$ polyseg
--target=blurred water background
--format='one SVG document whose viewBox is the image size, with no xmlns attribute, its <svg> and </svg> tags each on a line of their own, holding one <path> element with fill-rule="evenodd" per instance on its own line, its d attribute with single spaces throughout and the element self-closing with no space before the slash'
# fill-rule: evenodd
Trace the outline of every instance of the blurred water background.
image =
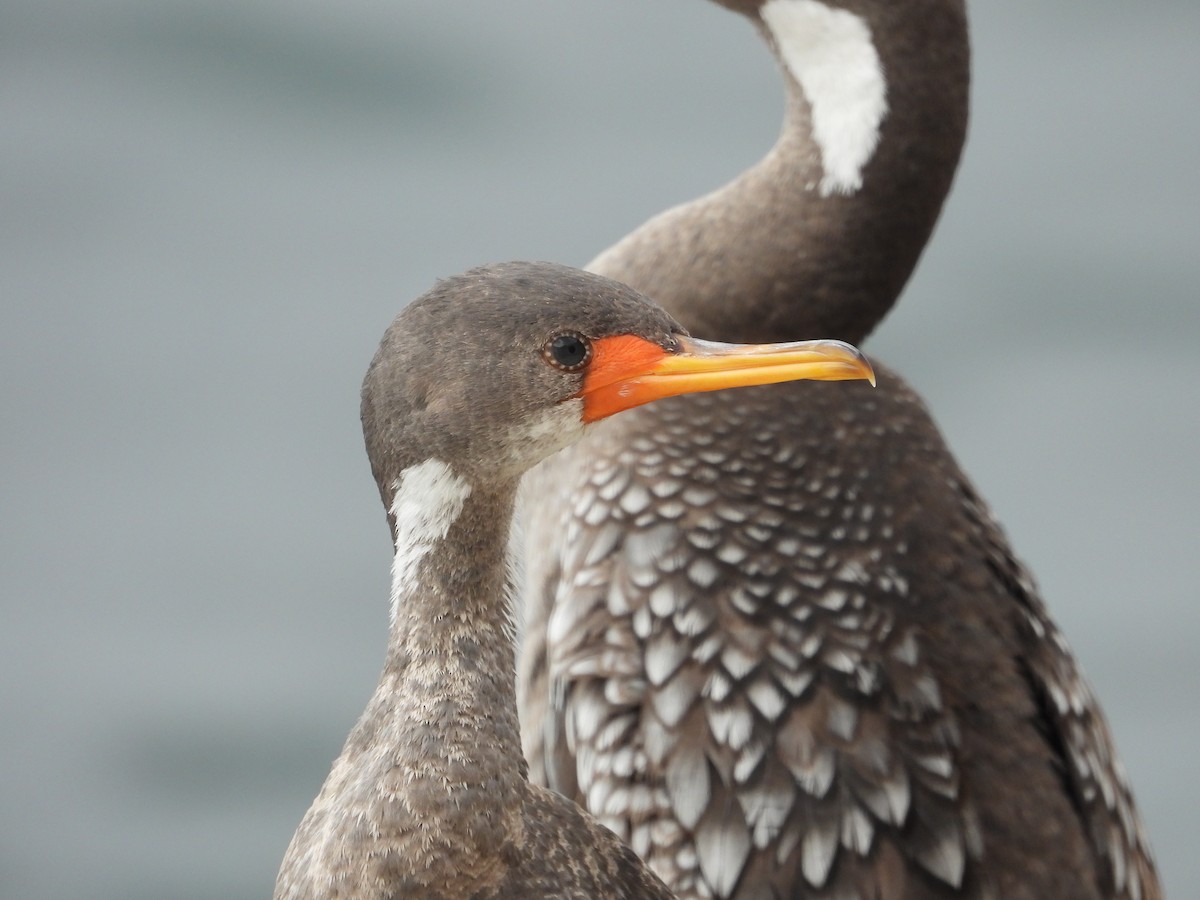
<svg viewBox="0 0 1200 900">
<path fill-rule="evenodd" d="M 364 456 L 356 413 L 359 381 L 386 322 L 435 278 L 484 261 L 530 257 L 580 264 L 652 213 L 718 185 L 763 153 L 778 129 L 780 93 L 773 66 L 748 25 L 701 0 L 460 0 L 441 4 L 408 0 L 5 0 L 0 7 L 0 890 L 2 898 L 247 898 L 268 896 L 283 849 L 374 685 L 383 652 L 390 553 L 384 518 Z M 1200 478 L 1200 117 L 1200 7 L 1192 0 L 1139 3 L 1011 0 L 973 5 L 975 73 L 971 137 L 953 195 L 915 280 L 868 350 L 900 368 L 926 396 L 962 461 L 997 510 L 1096 686 L 1113 725 L 1173 897 L 1197 897 L 1200 880 L 1200 651 Z"/>
</svg>

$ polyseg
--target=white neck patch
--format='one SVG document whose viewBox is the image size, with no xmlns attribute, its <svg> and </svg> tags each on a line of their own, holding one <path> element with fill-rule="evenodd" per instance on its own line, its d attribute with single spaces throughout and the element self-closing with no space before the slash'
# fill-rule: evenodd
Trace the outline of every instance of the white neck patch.
<svg viewBox="0 0 1200 900">
<path fill-rule="evenodd" d="M 470 485 L 441 460 L 432 458 L 403 470 L 394 484 L 395 494 L 390 509 L 396 523 L 396 546 L 392 568 L 391 611 L 392 621 L 396 619 L 401 599 L 413 586 L 417 564 L 447 533 L 462 511 L 465 502 L 471 491 Z"/>
<path fill-rule="evenodd" d="M 862 170 L 876 150 L 881 122 L 887 111 L 885 74 L 866 22 L 854 13 L 814 0 L 770 0 L 762 6 L 760 15 L 772 34 L 785 64 L 802 89 L 811 108 L 813 136 L 819 148 L 824 172 L 819 187 L 821 196 L 853 193 L 862 187 Z"/>
</svg>

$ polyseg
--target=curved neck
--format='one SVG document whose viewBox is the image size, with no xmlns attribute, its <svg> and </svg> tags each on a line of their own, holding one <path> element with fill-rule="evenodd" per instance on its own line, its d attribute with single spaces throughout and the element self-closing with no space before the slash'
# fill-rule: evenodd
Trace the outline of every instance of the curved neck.
<svg viewBox="0 0 1200 900">
<path fill-rule="evenodd" d="M 884 317 L 913 271 L 949 189 L 965 137 L 970 58 L 962 0 L 844 0 L 840 8 L 810 0 L 770 0 L 756 22 L 781 63 L 786 89 L 785 116 L 780 140 L 760 162 L 719 191 L 659 214 L 590 263 L 589 269 L 628 283 L 657 300 L 697 336 L 749 342 L 824 337 L 860 342 Z"/>
</svg>

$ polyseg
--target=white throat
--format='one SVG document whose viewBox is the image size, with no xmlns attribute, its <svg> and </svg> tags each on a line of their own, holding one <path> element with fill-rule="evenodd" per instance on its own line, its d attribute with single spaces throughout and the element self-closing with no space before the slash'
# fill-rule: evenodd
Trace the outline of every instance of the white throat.
<svg viewBox="0 0 1200 900">
<path fill-rule="evenodd" d="M 432 458 L 402 471 L 394 483 L 394 496 L 390 509 L 396 524 L 395 554 L 392 567 L 391 608 L 392 622 L 396 620 L 401 599 L 414 588 L 417 566 L 427 553 L 444 538 L 461 513 L 465 502 L 471 492 L 470 484 L 457 474 L 443 461 Z"/>
<path fill-rule="evenodd" d="M 820 150 L 823 172 L 819 187 L 820 195 L 855 193 L 862 185 L 862 171 L 873 155 L 878 143 L 881 123 L 887 111 L 885 75 L 867 23 L 854 13 L 814 0 L 768 0 L 759 13 L 774 38 L 786 67 L 804 92 L 810 107 L 813 137 Z"/>
</svg>

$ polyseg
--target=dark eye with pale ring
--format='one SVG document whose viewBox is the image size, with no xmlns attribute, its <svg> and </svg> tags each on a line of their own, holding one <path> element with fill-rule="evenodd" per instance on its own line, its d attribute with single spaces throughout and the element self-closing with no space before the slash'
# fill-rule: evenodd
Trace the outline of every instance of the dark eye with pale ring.
<svg viewBox="0 0 1200 900">
<path fill-rule="evenodd" d="M 582 369 L 591 360 L 592 348 L 590 341 L 582 335 L 574 332 L 555 335 L 548 341 L 543 349 L 544 356 L 551 365 L 564 371 L 573 372 Z"/>
</svg>

